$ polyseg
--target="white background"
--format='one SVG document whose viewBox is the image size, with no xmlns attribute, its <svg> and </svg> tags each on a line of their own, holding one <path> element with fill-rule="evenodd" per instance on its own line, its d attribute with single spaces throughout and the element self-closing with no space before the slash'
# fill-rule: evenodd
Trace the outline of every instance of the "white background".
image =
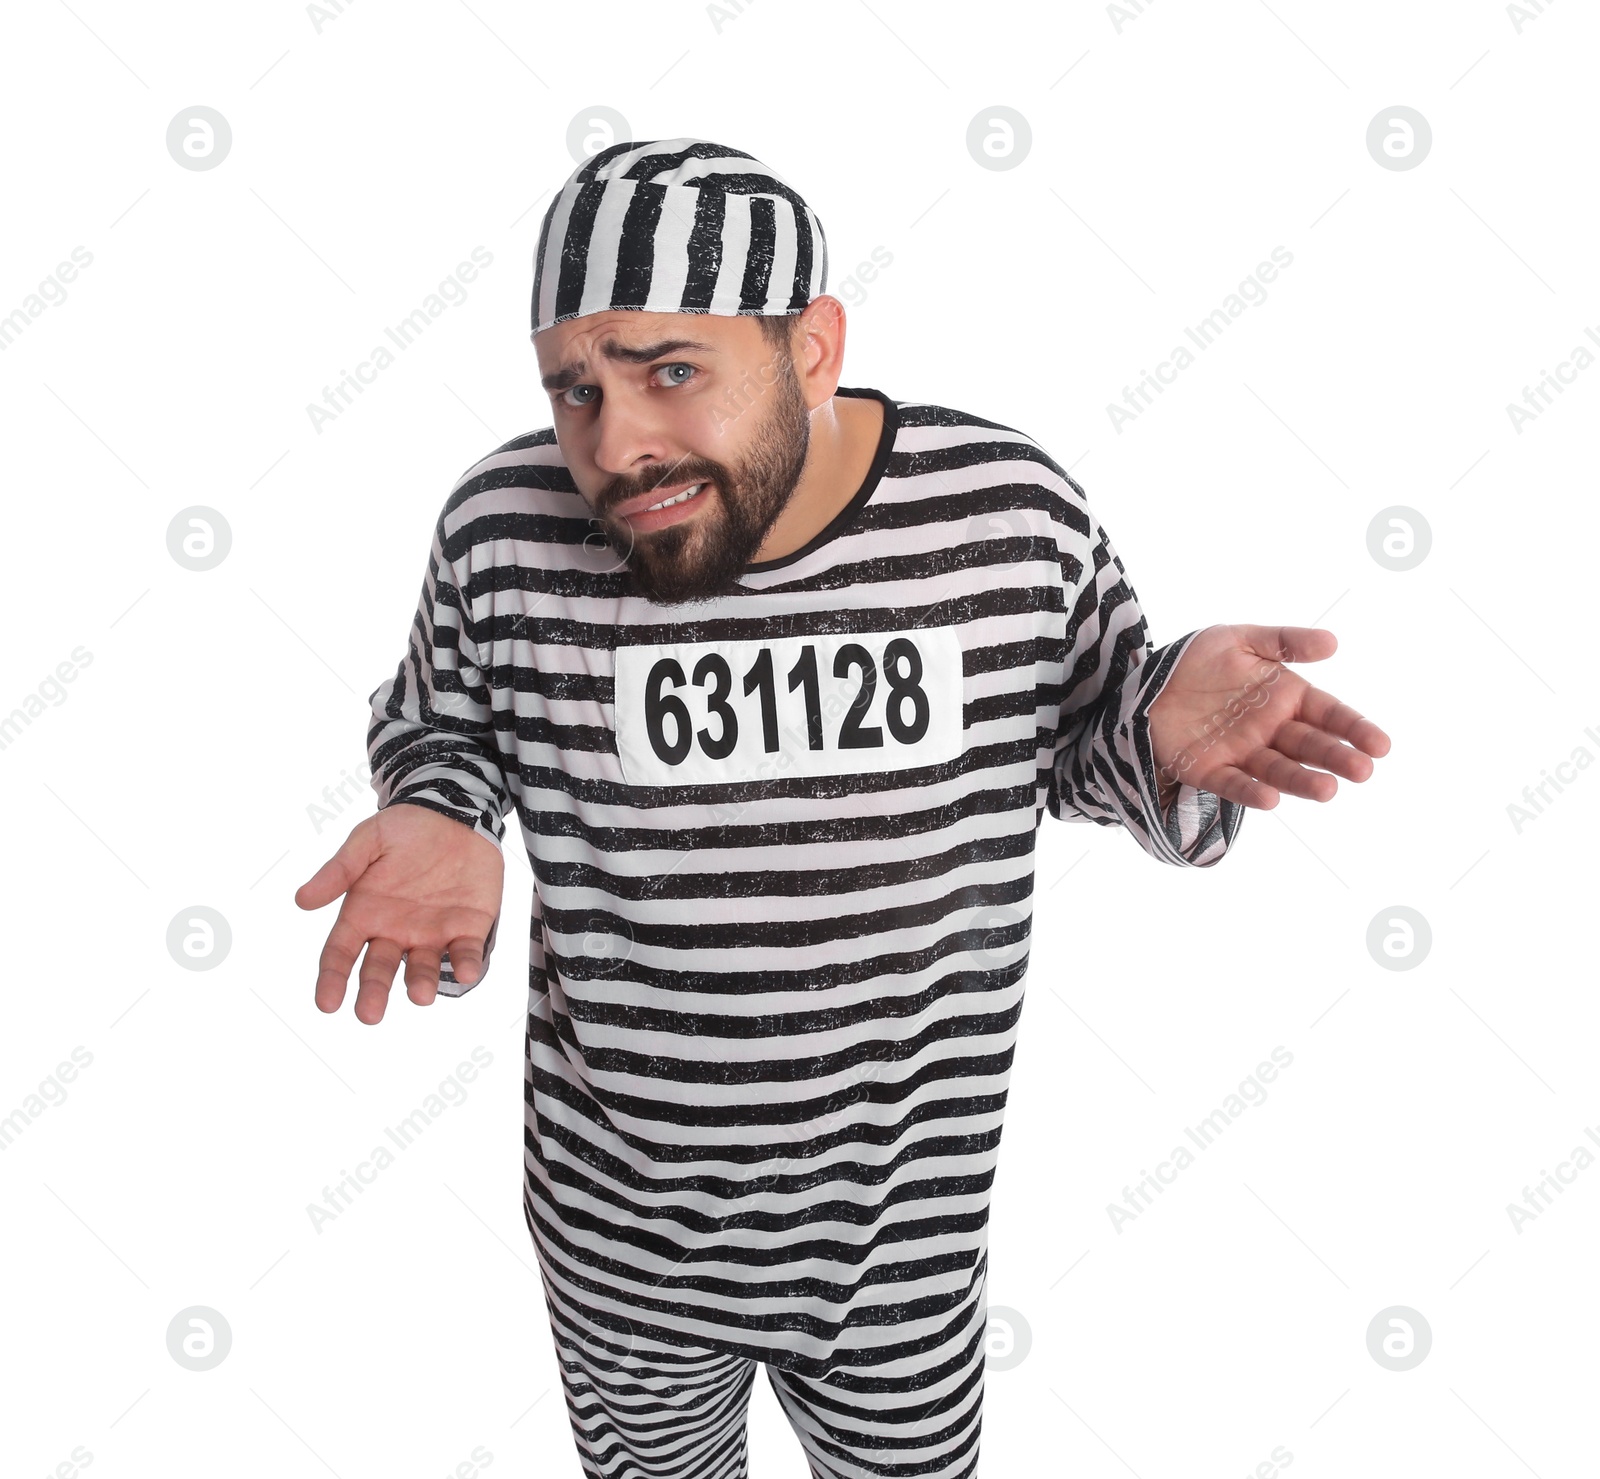
<svg viewBox="0 0 1600 1479">
<path fill-rule="evenodd" d="M 24 709 L 0 754 L 7 801 L 11 974 L 0 1046 L 7 1277 L 0 1298 L 0 1469 L 43 1476 L 78 1450 L 103 1475 L 439 1476 L 485 1466 L 490 1473 L 578 1474 L 520 1190 L 527 865 L 511 823 L 503 923 L 489 977 L 466 998 L 416 1010 L 398 990 L 379 1028 L 314 1009 L 315 961 L 338 906 L 306 915 L 291 898 L 373 804 L 363 783 L 332 822 L 312 819 L 325 789 L 364 773 L 367 696 L 404 653 L 434 521 L 455 477 L 493 446 L 550 421 L 527 331 L 532 251 L 545 204 L 574 166 L 569 126 L 610 107 L 640 140 L 695 135 L 743 147 L 784 175 L 819 213 L 850 327 L 844 383 L 963 409 L 1033 435 L 1087 487 L 1160 642 L 1226 620 L 1329 626 L 1340 652 L 1300 672 L 1380 722 L 1395 743 L 1370 782 L 1247 816 L 1232 852 L 1208 871 L 1157 865 L 1120 831 L 1046 821 L 1040 832 L 1032 966 L 994 1203 L 989 1298 L 1031 1341 L 1022 1361 L 987 1373 L 982 1472 L 1226 1479 L 1289 1452 L 1293 1476 L 1593 1474 L 1598 1166 L 1518 1231 L 1505 1209 L 1599 1128 L 1591 857 L 1600 775 L 1582 768 L 1519 831 L 1507 807 L 1600 734 L 1592 638 L 1599 365 L 1518 432 L 1505 408 L 1600 329 L 1594 194 L 1596 14 L 1573 2 L 1518 24 L 1502 4 L 1224 3 L 933 9 L 906 1 L 727 4 L 356 3 L 318 25 L 300 5 L 31 1 L 6 8 L 0 314 L 24 313 L 0 354 L 8 496 L 1 715 Z M 493 1057 L 468 1094 L 320 1233 L 305 1210 L 478 1047 Z M 1294 1062 L 1139 1218 L 1117 1230 L 1106 1210 L 1279 1045 Z M 307 412 L 478 246 L 494 256 L 468 294 L 320 431 Z M 1131 424 L 1107 413 L 1279 246 L 1294 264 Z M 750 1420 L 757 1479 L 804 1479 L 799 1447 L 759 1373 Z M 193 1304 L 221 1312 L 234 1344 L 215 1370 L 189 1372 L 167 1354 L 168 1322 Z M 199 104 L 228 119 L 232 151 L 214 170 L 180 169 L 165 147 L 169 122 Z M 1366 149 L 1368 122 L 1398 104 L 1427 117 L 1433 148 L 1414 170 L 1383 169 Z M 1393 1304 L 1420 1311 L 1433 1332 L 1426 1360 L 1395 1373 L 1368 1354 L 1368 1322 Z M 213 571 L 186 570 L 167 550 L 174 515 L 198 504 L 224 516 L 233 546 Z M 1397 904 L 1427 919 L 1432 949 L 1412 970 L 1387 970 L 1367 949 L 1368 924 Z M 968 124 L 1002 105 L 1028 120 L 1032 146 L 1015 168 L 985 169 L 967 151 Z M 170 922 L 202 905 L 227 920 L 232 945 L 209 971 L 184 969 L 166 946 Z M 1432 551 L 1405 573 L 1373 559 L 1368 525 L 1394 504 L 1427 521 Z M 93 257 L 52 307 L 29 299 L 77 246 Z M 93 1059 L 52 1103 L 35 1097 L 76 1047 Z M 893 259 L 866 288 L 847 282 L 877 247 Z"/>
</svg>

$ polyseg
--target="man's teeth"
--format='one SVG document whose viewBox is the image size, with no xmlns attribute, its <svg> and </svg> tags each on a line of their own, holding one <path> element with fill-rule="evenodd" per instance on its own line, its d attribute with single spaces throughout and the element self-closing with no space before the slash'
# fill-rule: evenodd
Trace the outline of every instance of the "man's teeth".
<svg viewBox="0 0 1600 1479">
<path fill-rule="evenodd" d="M 649 506 L 645 511 L 654 511 L 682 503 L 699 494 L 707 484 L 702 482 L 684 490 L 681 494 Z"/>
</svg>

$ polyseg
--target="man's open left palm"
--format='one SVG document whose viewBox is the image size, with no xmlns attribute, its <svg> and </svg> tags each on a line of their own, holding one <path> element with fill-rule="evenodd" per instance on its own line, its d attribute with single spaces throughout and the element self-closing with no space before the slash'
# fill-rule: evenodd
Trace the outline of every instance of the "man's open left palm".
<svg viewBox="0 0 1600 1479">
<path fill-rule="evenodd" d="M 1319 689 L 1282 664 L 1325 659 L 1337 650 L 1337 638 L 1327 629 L 1219 623 L 1196 633 L 1148 713 L 1157 774 L 1252 808 L 1272 809 L 1284 793 L 1321 801 L 1331 800 L 1338 790 L 1337 775 L 1358 783 L 1371 777 L 1374 758 L 1388 754 L 1391 740 L 1379 727 L 1333 695 Z"/>
</svg>

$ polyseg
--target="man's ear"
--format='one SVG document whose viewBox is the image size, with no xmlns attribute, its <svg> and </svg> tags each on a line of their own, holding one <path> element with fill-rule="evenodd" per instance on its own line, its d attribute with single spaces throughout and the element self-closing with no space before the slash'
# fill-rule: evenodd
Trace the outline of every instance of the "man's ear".
<svg viewBox="0 0 1600 1479">
<path fill-rule="evenodd" d="M 809 409 L 814 409 L 834 396 L 841 378 L 847 325 L 844 305 L 830 294 L 816 296 L 799 316 L 791 341 L 791 356 Z"/>
</svg>

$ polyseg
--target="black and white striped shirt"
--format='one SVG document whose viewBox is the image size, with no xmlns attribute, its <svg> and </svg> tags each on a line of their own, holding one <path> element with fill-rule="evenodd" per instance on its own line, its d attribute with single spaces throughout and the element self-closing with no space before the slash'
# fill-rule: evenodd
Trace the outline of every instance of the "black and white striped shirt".
<svg viewBox="0 0 1600 1479">
<path fill-rule="evenodd" d="M 989 1198 L 1027 965 L 1035 832 L 1043 817 L 1121 826 L 1157 861 L 1205 868 L 1228 851 L 1244 808 L 1186 785 L 1162 819 L 1146 713 L 1194 633 L 1153 651 L 1135 594 L 1081 487 L 1026 434 L 950 409 L 841 388 L 883 402 L 884 428 L 868 475 L 847 508 L 797 552 L 746 568 L 739 594 L 672 608 L 629 594 L 547 427 L 509 441 L 467 470 L 445 501 L 406 658 L 373 696 L 368 754 L 379 804 L 425 804 L 502 843 L 504 808 L 515 802 L 536 885 L 530 938 L 526 1212 L 547 1273 L 584 1304 L 683 1343 L 729 1343 L 751 1355 L 819 1373 L 836 1347 L 910 1339 L 959 1303 L 985 1262 Z M 446 960 L 440 994 L 462 994 Z"/>
</svg>

